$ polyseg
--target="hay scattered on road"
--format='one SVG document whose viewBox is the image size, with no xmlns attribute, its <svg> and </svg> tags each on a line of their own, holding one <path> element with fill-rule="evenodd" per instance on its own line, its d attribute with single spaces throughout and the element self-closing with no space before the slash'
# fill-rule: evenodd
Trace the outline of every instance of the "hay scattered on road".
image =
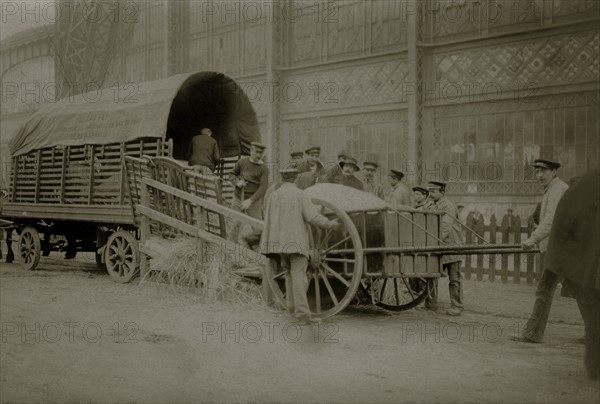
<svg viewBox="0 0 600 404">
<path fill-rule="evenodd" d="M 180 237 L 171 240 L 157 239 L 152 239 L 147 242 L 147 246 L 153 251 L 160 253 L 156 257 L 150 260 L 150 270 L 143 281 L 150 281 L 165 285 L 171 290 L 177 293 L 191 292 L 200 296 L 202 301 L 206 303 L 225 302 L 247 306 L 265 306 L 260 291 L 260 285 L 253 280 L 245 278 L 233 272 L 234 264 L 239 265 L 239 263 L 229 262 L 220 254 L 213 254 L 205 260 L 198 248 L 196 239 Z"/>
</svg>

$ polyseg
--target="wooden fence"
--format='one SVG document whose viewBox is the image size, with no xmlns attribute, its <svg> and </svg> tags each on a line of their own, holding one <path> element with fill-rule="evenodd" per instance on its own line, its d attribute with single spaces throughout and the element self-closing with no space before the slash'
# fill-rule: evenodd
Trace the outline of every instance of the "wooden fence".
<svg viewBox="0 0 600 404">
<path fill-rule="evenodd" d="M 499 280 L 503 283 L 507 283 L 508 279 L 512 278 L 514 283 L 520 283 L 524 279 L 528 284 L 532 284 L 540 278 L 541 272 L 540 253 L 512 253 L 503 254 L 467 255 L 462 264 L 461 269 L 465 275 L 466 279 L 470 279 L 474 276 L 476 280 L 488 280 L 492 282 Z M 524 220 L 517 216 L 510 213 L 505 214 L 499 223 L 494 214 L 491 217 L 489 223 L 485 224 L 482 216 L 477 216 L 470 212 L 464 224 L 467 244 L 487 245 L 481 238 L 492 244 L 518 244 L 527 239 L 535 227 L 531 216 Z"/>
</svg>

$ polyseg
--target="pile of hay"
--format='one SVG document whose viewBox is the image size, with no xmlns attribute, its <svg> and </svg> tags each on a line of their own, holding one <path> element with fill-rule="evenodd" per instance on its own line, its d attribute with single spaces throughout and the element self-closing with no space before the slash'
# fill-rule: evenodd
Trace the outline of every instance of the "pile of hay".
<svg viewBox="0 0 600 404">
<path fill-rule="evenodd" d="M 200 296 L 202 301 L 207 303 L 226 302 L 234 304 L 264 306 L 259 284 L 254 281 L 243 277 L 233 272 L 234 266 L 239 267 L 240 262 L 226 262 L 222 255 L 213 254 L 209 257 L 203 257 L 197 248 L 197 240 L 184 237 L 179 237 L 174 239 L 168 240 L 158 238 L 147 241 L 147 246 L 158 254 L 150 260 L 149 270 L 145 277 L 142 281 L 150 281 L 165 285 L 175 292 L 190 292 Z"/>
</svg>

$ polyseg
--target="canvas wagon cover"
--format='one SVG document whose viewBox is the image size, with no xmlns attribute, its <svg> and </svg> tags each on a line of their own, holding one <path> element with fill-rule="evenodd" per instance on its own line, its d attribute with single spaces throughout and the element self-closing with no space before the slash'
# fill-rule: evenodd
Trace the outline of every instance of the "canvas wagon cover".
<svg viewBox="0 0 600 404">
<path fill-rule="evenodd" d="M 173 138 L 175 158 L 186 159 L 190 140 L 204 127 L 211 127 L 224 157 L 247 154 L 250 142 L 260 140 L 259 128 L 255 113 L 250 102 L 236 82 L 222 74 L 214 72 L 202 72 L 193 74 L 182 74 L 151 82 L 133 83 L 120 87 L 109 88 L 63 99 L 40 108 L 16 133 L 9 143 L 11 156 L 26 154 L 34 150 L 47 147 L 89 144 L 105 144 L 125 142 L 143 138 Z"/>
</svg>

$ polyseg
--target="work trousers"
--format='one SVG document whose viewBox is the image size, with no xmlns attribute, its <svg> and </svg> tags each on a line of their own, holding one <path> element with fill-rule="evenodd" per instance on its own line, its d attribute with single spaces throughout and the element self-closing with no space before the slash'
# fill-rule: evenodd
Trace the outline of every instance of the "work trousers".
<svg viewBox="0 0 600 404">
<path fill-rule="evenodd" d="M 445 263 L 442 268 L 448 272 L 449 284 L 449 291 L 451 307 L 462 310 L 463 308 L 463 295 L 460 268 L 460 261 Z M 425 301 L 425 308 L 436 310 L 438 306 L 438 279 L 427 280 L 429 291 Z"/>
<path fill-rule="evenodd" d="M 307 277 L 308 258 L 300 254 L 280 254 L 280 263 L 282 268 L 285 272 L 286 298 L 289 313 L 301 321 L 310 318 L 311 314 L 307 297 L 307 288 L 308 284 Z"/>
<path fill-rule="evenodd" d="M 535 296 L 536 297 L 533 309 L 529 319 L 527 322 L 522 334 L 523 338 L 528 339 L 534 342 L 541 342 L 543 339 L 554 295 L 558 281 L 558 275 L 548 270 L 544 270 L 538 284 Z M 542 263 L 543 261 L 543 253 L 542 255 Z"/>
</svg>

